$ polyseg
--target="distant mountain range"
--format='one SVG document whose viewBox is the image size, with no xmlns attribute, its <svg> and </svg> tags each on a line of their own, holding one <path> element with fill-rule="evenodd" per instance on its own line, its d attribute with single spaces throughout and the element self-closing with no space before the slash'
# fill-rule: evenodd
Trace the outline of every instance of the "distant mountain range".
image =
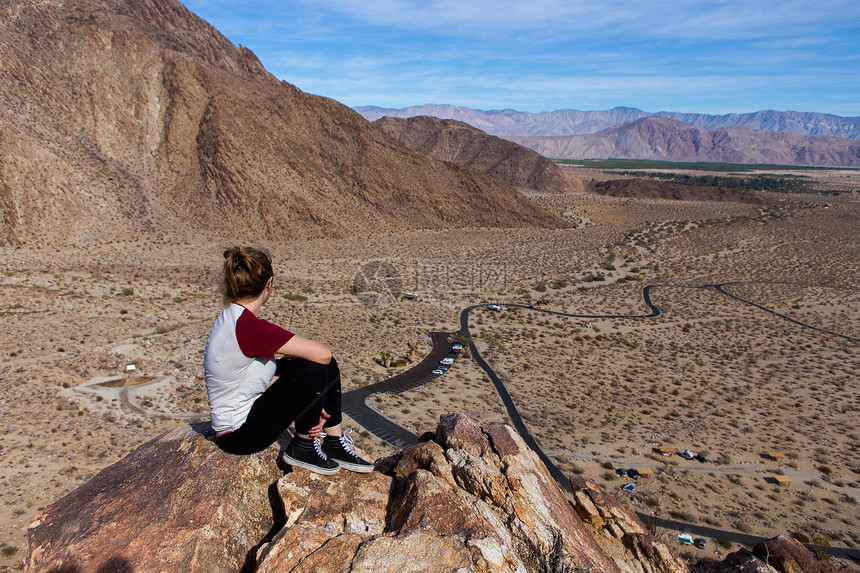
<svg viewBox="0 0 860 573">
<path fill-rule="evenodd" d="M 682 122 L 700 129 L 713 130 L 728 127 L 747 127 L 755 130 L 794 133 L 809 135 L 829 135 L 860 140 L 860 117 L 844 117 L 820 113 L 765 110 L 742 114 L 713 115 L 673 112 L 649 113 L 636 108 L 624 107 L 594 111 L 560 110 L 550 112 L 532 113 L 507 109 L 486 111 L 449 105 L 429 104 L 398 109 L 369 106 L 354 107 L 356 111 L 372 122 L 384 116 L 402 118 L 425 115 L 445 119 L 458 120 L 496 136 L 557 136 L 590 134 L 647 117 L 662 117 Z"/>
<path fill-rule="evenodd" d="M 766 163 L 844 167 L 860 167 L 860 117 L 846 118 L 827 114 L 767 111 L 719 116 L 665 112 L 650 114 L 637 109 L 620 107 L 604 111 L 563 110 L 536 114 L 509 110 L 480 111 L 462 107 L 429 105 L 395 110 L 371 107 L 354 108 L 368 119 L 375 120 L 381 117 L 410 117 L 414 114 L 454 119 L 536 151 L 546 157 L 580 159 L 618 158 L 745 163 L 752 164 Z"/>
</svg>

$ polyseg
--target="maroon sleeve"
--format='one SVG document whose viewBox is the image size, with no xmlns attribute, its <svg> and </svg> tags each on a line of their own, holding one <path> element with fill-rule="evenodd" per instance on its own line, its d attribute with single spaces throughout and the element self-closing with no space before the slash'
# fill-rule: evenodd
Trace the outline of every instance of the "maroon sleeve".
<svg viewBox="0 0 860 573">
<path fill-rule="evenodd" d="M 250 311 L 245 308 L 236 323 L 236 336 L 240 349 L 244 355 L 250 358 L 257 357 L 271 357 L 289 340 L 293 337 L 293 333 L 265 320 L 258 318 Z"/>
</svg>

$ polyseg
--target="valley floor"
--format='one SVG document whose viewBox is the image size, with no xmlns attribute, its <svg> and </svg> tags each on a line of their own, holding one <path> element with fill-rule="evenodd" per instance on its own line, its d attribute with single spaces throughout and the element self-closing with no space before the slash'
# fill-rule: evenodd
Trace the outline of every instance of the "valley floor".
<svg viewBox="0 0 860 573">
<path fill-rule="evenodd" d="M 860 548 L 860 281 L 860 203 L 843 196 L 768 196 L 762 205 L 607 198 L 588 194 L 537 194 L 531 198 L 574 223 L 568 230 L 462 229 L 335 240 L 307 240 L 261 245 L 273 252 L 276 291 L 262 316 L 301 334 L 327 343 L 339 359 L 346 391 L 387 378 L 409 366 L 386 369 L 379 363 L 382 350 L 405 360 L 410 343 L 420 357 L 431 349 L 428 331 L 457 329 L 461 308 L 479 302 L 518 302 L 574 314 L 643 314 L 642 285 L 661 284 L 653 293 L 661 317 L 575 320 L 528 310 L 474 311 L 470 324 L 476 346 L 505 382 L 535 438 L 564 472 L 589 474 L 639 512 L 719 529 L 768 536 L 786 532 L 848 548 Z M 207 414 L 201 362 L 206 335 L 220 308 L 217 286 L 221 244 L 109 244 L 86 251 L 0 248 L 3 329 L 0 333 L 0 567 L 17 568 L 26 550 L 26 526 L 35 513 L 149 439 L 183 422 L 170 414 Z M 481 424 L 505 423 L 508 417 L 490 383 L 475 362 L 464 357 L 433 383 L 401 395 L 374 395 L 369 404 L 416 434 L 433 430 L 441 413 L 462 411 Z M 726 291 L 842 337 L 807 328 L 710 289 L 688 288 L 731 281 Z M 613 470 L 620 467 L 651 467 L 655 476 L 640 480 L 632 497 L 619 491 L 624 482 Z M 113 388 L 126 378 L 149 377 L 158 383 L 141 385 L 131 410 Z M 653 453 L 660 445 L 705 453 L 707 464 Z M 386 454 L 391 448 L 364 433 L 357 440 L 372 457 Z M 697 558 L 732 551 L 728 542 L 686 551 Z M 770 483 L 777 472 L 793 478 L 787 487 Z M 764 457 L 773 450 L 786 454 L 781 464 Z M 418 300 L 401 300 L 401 292 L 416 292 Z"/>
</svg>

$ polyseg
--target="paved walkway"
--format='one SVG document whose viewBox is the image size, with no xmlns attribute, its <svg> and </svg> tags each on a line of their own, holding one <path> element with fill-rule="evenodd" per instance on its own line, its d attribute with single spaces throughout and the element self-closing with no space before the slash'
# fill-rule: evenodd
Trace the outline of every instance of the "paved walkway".
<svg viewBox="0 0 860 573">
<path fill-rule="evenodd" d="M 422 361 L 410 369 L 389 379 L 359 389 L 344 393 L 342 397 L 342 412 L 373 434 L 393 446 L 401 449 L 418 442 L 418 436 L 395 423 L 366 405 L 366 400 L 370 395 L 381 392 L 397 394 L 424 385 L 441 375 L 433 373 L 442 358 L 448 357 L 457 358 L 455 354 L 451 353 L 453 342 L 448 341 L 454 333 L 442 332 L 434 332 L 429 334 L 433 342 L 433 349 Z"/>
</svg>

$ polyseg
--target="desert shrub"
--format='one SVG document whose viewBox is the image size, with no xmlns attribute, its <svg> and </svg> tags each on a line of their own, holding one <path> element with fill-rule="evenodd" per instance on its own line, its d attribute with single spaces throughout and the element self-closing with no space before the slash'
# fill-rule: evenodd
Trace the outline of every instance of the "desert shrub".
<svg viewBox="0 0 860 573">
<path fill-rule="evenodd" d="M 723 536 L 720 536 L 716 541 L 718 545 L 722 548 L 726 550 L 730 549 L 732 547 L 732 543 L 727 537 Z"/>
<path fill-rule="evenodd" d="M 285 299 L 291 301 L 303 302 L 308 300 L 308 297 L 303 295 L 288 292 L 281 296 Z"/>
</svg>

